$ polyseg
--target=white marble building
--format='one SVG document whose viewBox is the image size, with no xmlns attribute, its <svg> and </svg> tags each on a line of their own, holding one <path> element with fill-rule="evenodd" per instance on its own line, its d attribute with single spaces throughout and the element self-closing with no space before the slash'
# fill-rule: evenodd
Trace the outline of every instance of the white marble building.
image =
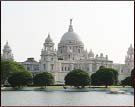
<svg viewBox="0 0 135 107">
<path fill-rule="evenodd" d="M 42 71 L 47 71 L 53 73 L 56 82 L 62 83 L 64 82 L 64 78 L 67 73 L 74 69 L 81 69 L 87 71 L 90 75 L 98 70 L 100 66 L 104 66 L 107 67 L 112 68 L 113 64 L 114 63 L 110 60 L 108 60 L 108 56 L 103 56 L 103 53 L 100 54 L 100 56 L 96 55 L 96 57 L 91 49 L 88 53 L 87 50 L 84 50 L 84 45 L 82 41 L 80 39 L 77 33 L 74 32 L 72 24 L 72 20 L 70 20 L 70 24 L 69 27 L 68 32 L 64 33 L 58 45 L 58 50 L 55 50 L 53 41 L 50 36 L 50 34 L 48 34 L 48 36 L 45 41 L 44 46 L 41 52 L 41 58 L 39 62 L 41 72 Z"/>
<path fill-rule="evenodd" d="M 8 40 L 4 46 L 3 53 L 2 55 L 1 53 L 1 57 L 5 59 L 14 60 L 13 56 L 12 51 L 8 43 Z"/>
<path fill-rule="evenodd" d="M 23 62 L 22 62 L 26 67 L 28 70 L 34 74 L 39 72 L 43 72 L 45 71 L 49 72 L 53 74 L 55 78 L 55 82 L 59 84 L 62 83 L 64 83 L 64 78 L 67 73 L 74 69 L 81 69 L 87 71 L 89 74 L 90 75 L 98 70 L 100 66 L 104 66 L 108 68 L 113 68 L 119 71 L 119 82 L 124 79 L 128 76 L 130 75 L 131 71 L 134 67 L 134 50 L 131 44 L 129 48 L 128 47 L 127 55 L 125 58 L 125 64 L 116 64 L 112 61 L 108 59 L 108 55 L 105 55 L 104 57 L 103 53 L 100 53 L 100 55 L 96 54 L 96 56 L 92 50 L 88 51 L 84 49 L 84 45 L 82 41 L 80 39 L 77 33 L 74 32 L 72 24 L 72 19 L 70 19 L 70 23 L 68 31 L 63 35 L 58 45 L 58 50 L 54 49 L 54 44 L 52 39 L 50 36 L 50 34 L 48 34 L 48 36 L 45 40 L 44 45 L 43 43 L 43 48 L 41 52 L 41 58 L 38 63 L 37 61 L 36 61 L 32 58 L 27 59 L 27 61 Z M 12 55 L 10 47 L 9 48 L 8 43 L 5 44 L 3 51 L 3 58 L 8 59 L 13 59 L 13 55 Z"/>
</svg>

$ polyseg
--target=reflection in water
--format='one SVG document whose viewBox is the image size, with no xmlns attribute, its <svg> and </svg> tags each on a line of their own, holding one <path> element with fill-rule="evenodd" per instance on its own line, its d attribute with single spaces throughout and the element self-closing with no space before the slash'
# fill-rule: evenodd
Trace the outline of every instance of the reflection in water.
<svg viewBox="0 0 135 107">
<path fill-rule="evenodd" d="M 108 94 L 105 92 L 97 92 L 93 91 L 87 92 L 73 92 L 55 91 L 50 91 L 52 92 L 46 91 L 2 91 L 1 102 L 2 106 L 133 106 L 134 104 L 134 96 L 129 94 Z"/>
</svg>

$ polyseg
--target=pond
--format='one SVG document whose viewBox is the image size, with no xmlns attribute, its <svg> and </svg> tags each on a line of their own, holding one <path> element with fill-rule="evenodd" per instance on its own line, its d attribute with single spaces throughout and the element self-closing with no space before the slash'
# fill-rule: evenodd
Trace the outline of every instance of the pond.
<svg viewBox="0 0 135 107">
<path fill-rule="evenodd" d="M 1 91 L 1 105 L 4 106 L 133 106 L 134 104 L 134 95 L 130 94 L 108 94 L 107 92 L 103 91 L 93 91 L 79 92 L 57 91 Z"/>
</svg>

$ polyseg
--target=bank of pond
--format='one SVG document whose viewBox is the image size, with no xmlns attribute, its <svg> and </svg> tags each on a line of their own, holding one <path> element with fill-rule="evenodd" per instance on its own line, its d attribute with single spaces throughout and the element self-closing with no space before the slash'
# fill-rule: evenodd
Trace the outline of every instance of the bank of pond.
<svg viewBox="0 0 135 107">
<path fill-rule="evenodd" d="M 103 91 L 104 91 L 109 94 L 134 94 L 134 88 L 103 88 L 105 87 L 99 88 L 89 88 L 91 87 L 87 88 L 76 88 L 72 87 L 60 88 L 57 87 L 57 88 L 52 87 L 54 88 L 49 87 L 51 88 L 46 87 L 48 88 L 41 87 L 43 88 L 39 87 L 25 87 L 19 88 L 5 87 L 1 87 L 1 90 L 4 91 L 58 91 L 73 92 L 81 92 L 96 91 L 100 91 L 98 92 Z"/>
</svg>

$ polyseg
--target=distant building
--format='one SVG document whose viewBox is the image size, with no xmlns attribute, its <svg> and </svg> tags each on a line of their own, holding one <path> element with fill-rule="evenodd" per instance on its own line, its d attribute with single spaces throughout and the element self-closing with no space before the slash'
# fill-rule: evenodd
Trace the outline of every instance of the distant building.
<svg viewBox="0 0 135 107">
<path fill-rule="evenodd" d="M 25 66 L 29 72 L 33 73 L 34 76 L 35 74 L 39 73 L 39 63 L 38 62 L 33 59 L 35 58 L 27 58 L 27 60 L 21 63 L 24 65 L 25 65 Z"/>
<path fill-rule="evenodd" d="M 88 53 L 88 51 L 84 49 L 84 45 L 82 41 L 80 39 L 77 33 L 74 32 L 72 24 L 72 20 L 71 18 L 68 31 L 63 35 L 58 45 L 58 50 L 54 49 L 54 45 L 55 45 L 49 34 L 45 41 L 43 45 L 43 49 L 41 51 L 41 58 L 38 63 L 36 60 L 35 62 L 34 58 L 29 58 L 25 61 L 21 63 L 24 64 L 26 66 L 27 70 L 33 73 L 33 75 L 38 73 L 41 72 L 48 72 L 52 73 L 55 78 L 55 81 L 57 84 L 64 83 L 64 78 L 68 72 L 69 72 L 75 69 L 81 69 L 88 72 L 89 74 L 90 75 L 94 73 L 98 70 L 100 66 L 103 66 L 107 68 L 112 68 L 116 69 L 119 73 L 119 78 L 118 76 L 119 82 L 124 79 L 131 74 L 131 71 L 134 67 L 134 50 L 131 44 L 129 48 L 128 49 L 127 54 L 125 58 L 125 64 L 116 64 L 112 61 L 108 59 L 108 55 L 105 55 L 104 57 L 103 53 L 100 53 L 100 55 L 96 54 L 96 56 L 92 50 L 92 48 Z M 9 47 L 7 42 L 6 45 L 4 47 L 3 53 L 3 57 L 6 59 L 13 59 L 12 52 L 11 54 L 11 50 Z"/>
<path fill-rule="evenodd" d="M 132 44 L 130 44 L 130 47 L 128 49 L 127 54 L 125 58 L 125 64 L 115 64 L 114 62 L 113 67 L 113 68 L 117 70 L 118 72 L 119 70 L 119 79 L 118 77 L 119 81 L 120 81 L 131 75 L 131 71 L 134 67 L 134 47 L 133 49 Z"/>
<path fill-rule="evenodd" d="M 14 60 L 13 56 L 12 51 L 8 43 L 7 41 L 4 47 L 2 56 L 1 56 L 3 59 Z"/>
</svg>

